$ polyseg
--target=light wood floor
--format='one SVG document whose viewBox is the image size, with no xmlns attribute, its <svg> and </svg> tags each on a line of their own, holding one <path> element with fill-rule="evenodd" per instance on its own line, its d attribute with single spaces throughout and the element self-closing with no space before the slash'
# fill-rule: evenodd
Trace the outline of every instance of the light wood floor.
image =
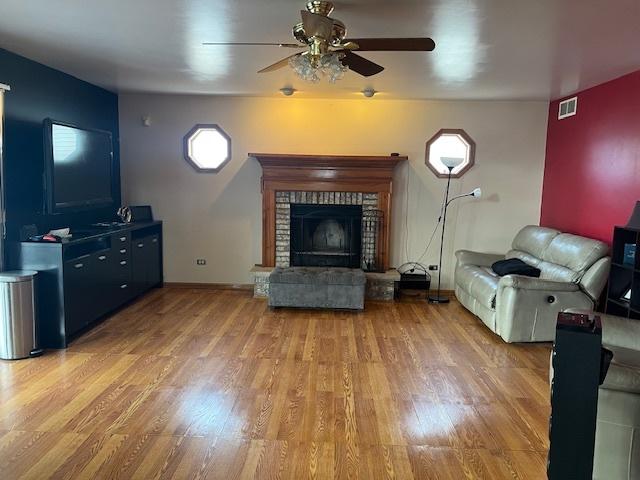
<svg viewBox="0 0 640 480">
<path fill-rule="evenodd" d="M 270 311 L 264 302 L 244 292 L 165 288 L 151 293 L 74 342 L 68 350 L 50 352 L 38 359 L 0 363 L 0 476 L 3 480 L 58 478 L 206 478 L 230 480 L 237 478 L 346 478 L 379 479 L 545 478 L 549 405 L 547 379 L 549 345 L 506 345 L 457 303 L 435 307 L 418 300 L 389 303 L 369 302 L 364 313 L 281 310 Z"/>
</svg>

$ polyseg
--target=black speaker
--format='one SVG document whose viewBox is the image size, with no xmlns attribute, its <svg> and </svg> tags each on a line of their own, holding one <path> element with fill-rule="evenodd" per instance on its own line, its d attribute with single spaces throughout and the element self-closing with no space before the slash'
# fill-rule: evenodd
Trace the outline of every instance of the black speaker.
<svg viewBox="0 0 640 480">
<path fill-rule="evenodd" d="M 549 480 L 580 479 L 591 479 L 592 475 L 597 413 L 598 387 L 603 382 L 613 355 L 610 351 L 602 348 L 602 326 L 600 317 L 581 314 L 559 313 L 557 319 L 556 336 L 552 354 L 554 373 L 551 385 L 551 413 L 549 423 L 549 435 L 550 443 L 547 472 Z"/>
<path fill-rule="evenodd" d="M 412 295 L 414 296 L 424 291 L 426 296 L 428 294 L 431 282 L 431 275 L 427 272 L 417 270 L 412 273 L 410 272 L 401 273 L 401 278 L 398 287 L 400 293 L 407 295 Z"/>
</svg>

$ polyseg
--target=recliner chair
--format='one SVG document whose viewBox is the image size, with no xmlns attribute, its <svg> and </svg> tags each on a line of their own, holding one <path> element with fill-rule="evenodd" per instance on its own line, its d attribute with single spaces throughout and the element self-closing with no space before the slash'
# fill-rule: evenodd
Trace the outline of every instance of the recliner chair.
<svg viewBox="0 0 640 480">
<path fill-rule="evenodd" d="M 462 250 L 456 252 L 457 262 L 455 270 L 455 294 L 460 303 L 481 319 L 483 323 L 507 342 L 554 341 L 557 314 L 568 308 L 593 309 L 607 281 L 611 260 L 608 255 L 609 247 L 603 242 L 558 231 L 554 229 L 536 226 L 526 226 L 514 238 L 511 250 L 505 255 L 488 254 Z M 541 270 L 540 279 L 518 275 L 497 276 L 490 267 L 493 263 L 504 258 L 517 258 Z"/>
</svg>

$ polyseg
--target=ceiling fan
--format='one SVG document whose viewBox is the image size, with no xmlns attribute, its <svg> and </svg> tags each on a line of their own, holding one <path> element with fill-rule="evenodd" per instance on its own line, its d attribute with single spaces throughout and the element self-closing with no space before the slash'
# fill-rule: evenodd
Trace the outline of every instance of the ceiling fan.
<svg viewBox="0 0 640 480">
<path fill-rule="evenodd" d="M 385 68 L 359 55 L 355 51 L 363 52 L 370 51 L 432 51 L 435 47 L 434 41 L 430 38 L 346 38 L 346 27 L 344 23 L 329 16 L 335 8 L 332 2 L 315 0 L 307 2 L 305 10 L 301 10 L 302 22 L 293 25 L 292 34 L 298 43 L 226 43 L 206 42 L 202 45 L 270 45 L 288 48 L 298 48 L 306 50 L 287 57 L 262 69 L 258 73 L 272 72 L 288 65 L 303 79 L 314 82 L 319 81 L 321 76 L 327 76 L 330 82 L 338 80 L 349 69 L 363 76 L 367 77 L 380 73 Z"/>
</svg>

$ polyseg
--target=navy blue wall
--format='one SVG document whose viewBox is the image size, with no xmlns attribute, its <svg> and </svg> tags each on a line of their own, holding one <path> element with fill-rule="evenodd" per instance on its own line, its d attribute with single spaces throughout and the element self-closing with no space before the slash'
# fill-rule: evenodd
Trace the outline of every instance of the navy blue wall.
<svg viewBox="0 0 640 480">
<path fill-rule="evenodd" d="M 85 224 L 114 219 L 116 211 L 112 208 L 74 214 L 48 215 L 43 206 L 44 191 L 43 186 L 44 160 L 43 133 L 43 120 L 49 118 L 91 128 L 96 128 L 112 132 L 114 141 L 114 153 L 117 167 L 118 199 L 120 197 L 119 163 L 118 96 L 113 93 L 56 70 L 7 51 L 0 49 L 0 82 L 9 84 L 12 90 L 5 94 L 5 134 L 4 138 L 7 233 L 9 239 L 17 239 L 22 225 L 35 224 L 42 233 L 52 228 Z"/>
</svg>

